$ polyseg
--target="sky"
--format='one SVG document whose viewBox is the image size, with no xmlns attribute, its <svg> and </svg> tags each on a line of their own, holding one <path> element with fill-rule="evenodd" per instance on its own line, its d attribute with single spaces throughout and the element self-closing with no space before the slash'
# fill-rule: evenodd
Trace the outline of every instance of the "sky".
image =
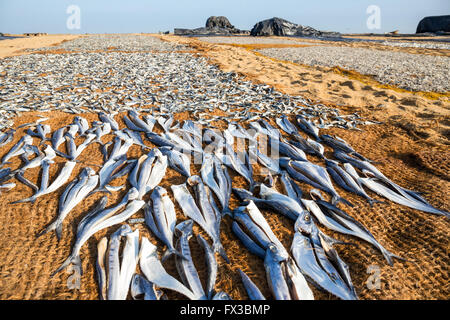
<svg viewBox="0 0 450 320">
<path fill-rule="evenodd" d="M 314 0 L 230 0 L 224 1 L 216 0 L 50 0 L 0 0 L 0 32 L 18 34 L 29 32 L 64 33 L 152 33 L 162 31 L 171 31 L 175 28 L 195 28 L 204 26 L 208 17 L 214 15 L 225 15 L 234 26 L 240 29 L 249 30 L 259 21 L 274 17 L 280 17 L 295 23 L 310 26 L 319 30 L 335 31 L 343 33 L 382 33 L 398 30 L 402 33 L 415 33 L 418 22 L 425 16 L 442 15 L 450 15 L 450 0 Z M 372 5 L 379 7 L 379 19 L 373 20 L 374 11 L 367 13 L 367 8 Z M 78 6 L 81 14 L 74 16 L 74 11 L 67 13 L 67 8 L 72 5 Z M 369 18 L 373 26 L 378 26 L 377 30 L 369 28 L 367 22 Z M 79 21 L 79 27 L 75 22 Z M 372 23 L 378 21 L 378 25 Z"/>
</svg>

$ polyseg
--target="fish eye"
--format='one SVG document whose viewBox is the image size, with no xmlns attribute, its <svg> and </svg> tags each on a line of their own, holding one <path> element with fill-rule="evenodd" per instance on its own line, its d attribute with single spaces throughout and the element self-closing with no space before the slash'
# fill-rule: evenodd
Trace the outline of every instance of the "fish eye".
<svg viewBox="0 0 450 320">
<path fill-rule="evenodd" d="M 307 222 L 311 221 L 310 220 L 310 215 L 305 215 L 304 220 Z"/>
</svg>

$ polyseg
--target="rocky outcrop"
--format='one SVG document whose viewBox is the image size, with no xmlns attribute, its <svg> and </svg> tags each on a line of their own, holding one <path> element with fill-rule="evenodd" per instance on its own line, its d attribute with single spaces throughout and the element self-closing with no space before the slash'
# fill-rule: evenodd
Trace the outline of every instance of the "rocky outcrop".
<svg viewBox="0 0 450 320">
<path fill-rule="evenodd" d="M 212 16 L 208 18 L 206 24 L 206 28 L 210 29 L 215 27 L 229 29 L 234 29 L 236 28 L 232 25 L 231 24 L 227 18 L 223 16 Z"/>
<path fill-rule="evenodd" d="M 174 35 L 193 35 L 197 36 L 202 35 L 225 35 L 244 34 L 248 34 L 248 31 L 239 30 L 232 25 L 226 17 L 222 16 L 211 16 L 206 23 L 206 27 L 203 27 L 194 29 L 190 29 L 174 28 Z"/>
<path fill-rule="evenodd" d="M 443 16 L 436 16 L 426 17 L 422 19 L 419 23 L 417 27 L 416 33 L 428 33 L 426 32 L 433 33 L 446 32 L 450 32 L 450 15 L 445 15 Z"/>
<path fill-rule="evenodd" d="M 320 31 L 308 26 L 304 26 L 296 24 L 280 18 L 274 18 L 270 19 L 259 22 L 254 26 L 249 35 L 256 36 L 293 36 L 316 37 L 340 37 L 340 34 L 336 32 L 328 32 Z"/>
</svg>

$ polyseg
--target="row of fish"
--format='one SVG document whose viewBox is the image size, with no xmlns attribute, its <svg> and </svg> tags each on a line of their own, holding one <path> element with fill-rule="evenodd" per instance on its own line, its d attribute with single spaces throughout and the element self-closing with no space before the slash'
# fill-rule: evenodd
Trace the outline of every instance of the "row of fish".
<svg viewBox="0 0 450 320">
<path fill-rule="evenodd" d="M 51 131 L 44 118 L 30 124 L 25 135 L 0 159 L 3 168 L 15 157 L 21 156 L 24 164 L 15 170 L 4 168 L 0 170 L 1 189 L 9 190 L 14 187 L 13 183 L 4 183 L 15 177 L 36 192 L 30 197 L 15 202 L 33 202 L 41 196 L 54 192 L 66 185 L 59 199 L 58 217 L 38 235 L 54 230 L 61 239 L 63 221 L 72 210 L 95 192 L 114 193 L 128 186 L 113 187 L 109 184 L 115 179 L 126 175 L 130 188 L 118 204 L 106 208 L 107 196 L 102 197 L 94 208 L 84 216 L 77 228 L 76 239 L 69 256 L 56 271 L 54 275 L 73 263 L 81 269 L 80 249 L 93 235 L 101 230 L 126 222 L 142 208 L 149 231 L 167 248 L 159 258 L 156 247 L 143 236 L 139 247 L 139 234 L 124 224 L 108 239 L 99 241 L 97 268 L 101 297 L 105 299 L 125 299 L 131 287 L 133 297 L 144 294 L 145 299 L 164 297 L 157 287 L 176 291 L 191 299 L 227 299 L 229 295 L 214 290 L 218 264 L 214 253 L 220 254 L 226 263 L 231 263 L 222 244 L 220 226 L 223 218 L 229 216 L 233 221 L 232 230 L 249 251 L 263 260 L 269 287 L 275 299 L 314 299 L 308 282 L 343 299 L 356 299 L 357 295 L 346 264 L 339 256 L 333 245 L 340 242 L 325 234 L 318 226 L 366 241 L 379 250 L 391 266 L 394 258 L 403 259 L 385 249 L 375 238 L 366 227 L 336 205 L 341 204 L 353 206 L 349 201 L 341 197 L 333 185 L 332 180 L 342 188 L 364 198 L 372 205 L 380 201 L 369 196 L 364 187 L 394 202 L 430 213 L 448 216 L 447 212 L 432 207 L 419 193 L 400 187 L 381 173 L 373 164 L 340 138 L 319 134 L 319 127 L 302 115 L 295 116 L 295 125 L 283 116 L 275 121 L 288 137 L 263 119 L 249 123 L 249 129 L 244 129 L 240 124 L 231 122 L 225 130 L 202 129 L 201 123 L 187 120 L 182 124 L 173 120 L 173 116 L 142 115 L 131 109 L 123 119 L 128 128 L 120 129 L 113 115 L 101 112 L 91 128 L 84 118 L 77 116 L 71 124 L 57 130 L 49 137 Z M 198 234 L 198 243 L 204 248 L 208 271 L 207 288 L 202 288 L 189 248 L 193 223 L 199 225 L 212 241 L 211 245 Z M 284 215 L 295 222 L 290 254 L 273 233 L 259 209 L 267 210 Z M 97 173 L 90 166 L 83 169 L 78 177 L 69 183 L 70 176 L 83 151 L 92 143 L 98 143 L 103 154 L 104 163 Z M 178 222 L 174 204 L 167 190 L 159 186 L 169 167 L 186 178 L 186 183 L 170 186 L 174 199 L 188 220 Z M 262 294 L 248 276 L 241 271 L 242 280 L 250 298 L 263 299 Z M 49 184 L 49 168 L 56 156 L 68 159 L 54 180 Z M 182 282 L 169 275 L 161 264 L 173 255 Z M 41 184 L 39 188 L 24 177 L 26 169 L 41 167 Z M 263 184 L 255 182 L 252 166 L 256 161 L 266 168 L 268 174 Z M 228 167 L 248 182 L 248 189 L 233 188 Z M 127 159 L 127 152 L 132 145 L 140 146 L 147 153 L 137 159 Z M 201 161 L 200 175 L 191 175 L 191 157 Z M 270 156 L 260 150 L 257 139 L 267 140 L 272 148 Z M 12 128 L 0 137 L 5 145 L 12 142 L 15 132 Z M 241 206 L 233 210 L 229 207 L 232 192 L 241 200 Z M 240 139 L 248 143 L 248 150 L 235 151 L 233 147 Z M 305 183 L 313 187 L 307 199 L 297 182 Z M 334 150 L 334 160 L 325 158 L 325 144 Z M 121 262 L 119 258 L 120 240 L 127 238 Z M 112 133 L 115 139 L 109 143 L 102 143 L 102 137 Z M 310 156 L 325 163 L 325 167 L 309 162 Z M 275 188 L 276 178 L 282 182 L 284 194 Z M 157 147 L 152 148 L 145 144 L 141 134 Z M 134 274 L 138 261 L 144 275 Z M 326 201 L 319 190 L 331 195 L 331 202 Z M 67 155 L 57 149 L 65 141 Z M 76 137 L 84 139 L 80 146 L 75 143 Z M 153 132 L 156 124 L 161 128 L 161 133 Z M 40 139 L 39 147 L 33 144 L 35 138 Z M 305 139 L 298 129 L 310 136 Z"/>
</svg>

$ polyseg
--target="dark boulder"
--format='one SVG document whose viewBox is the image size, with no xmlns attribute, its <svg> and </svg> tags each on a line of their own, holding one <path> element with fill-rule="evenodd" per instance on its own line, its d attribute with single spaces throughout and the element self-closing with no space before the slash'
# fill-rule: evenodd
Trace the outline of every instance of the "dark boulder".
<svg viewBox="0 0 450 320">
<path fill-rule="evenodd" d="M 338 37 L 341 35 L 336 32 L 328 32 L 320 31 L 308 26 L 304 26 L 296 24 L 280 18 L 274 18 L 270 19 L 259 22 L 254 26 L 249 35 L 256 36 L 292 36 L 315 37 Z"/>
<path fill-rule="evenodd" d="M 277 18 L 273 18 L 271 19 L 265 20 L 257 23 L 253 28 L 250 33 L 250 35 L 255 36 L 288 36 L 295 35 L 298 26 L 295 24 L 283 19 Z"/>
<path fill-rule="evenodd" d="M 226 17 L 221 16 L 215 17 L 217 16 L 211 16 L 206 23 L 206 27 L 202 28 L 190 29 L 184 29 L 178 28 L 174 29 L 174 35 L 191 35 L 195 36 L 206 35 L 219 35 L 219 36 L 223 35 L 244 34 L 248 33 L 248 31 L 243 31 L 236 28 L 232 25 Z"/>
<path fill-rule="evenodd" d="M 450 32 L 450 15 L 445 15 L 443 16 L 436 16 L 426 17 L 422 19 L 419 23 L 417 27 L 416 33 L 424 33 L 428 32 L 433 33 L 446 32 Z"/>
<path fill-rule="evenodd" d="M 234 29 L 234 26 L 232 25 L 231 24 L 227 18 L 223 16 L 212 16 L 208 18 L 206 24 L 206 28 L 216 28 L 214 27 L 229 29 Z"/>
</svg>

